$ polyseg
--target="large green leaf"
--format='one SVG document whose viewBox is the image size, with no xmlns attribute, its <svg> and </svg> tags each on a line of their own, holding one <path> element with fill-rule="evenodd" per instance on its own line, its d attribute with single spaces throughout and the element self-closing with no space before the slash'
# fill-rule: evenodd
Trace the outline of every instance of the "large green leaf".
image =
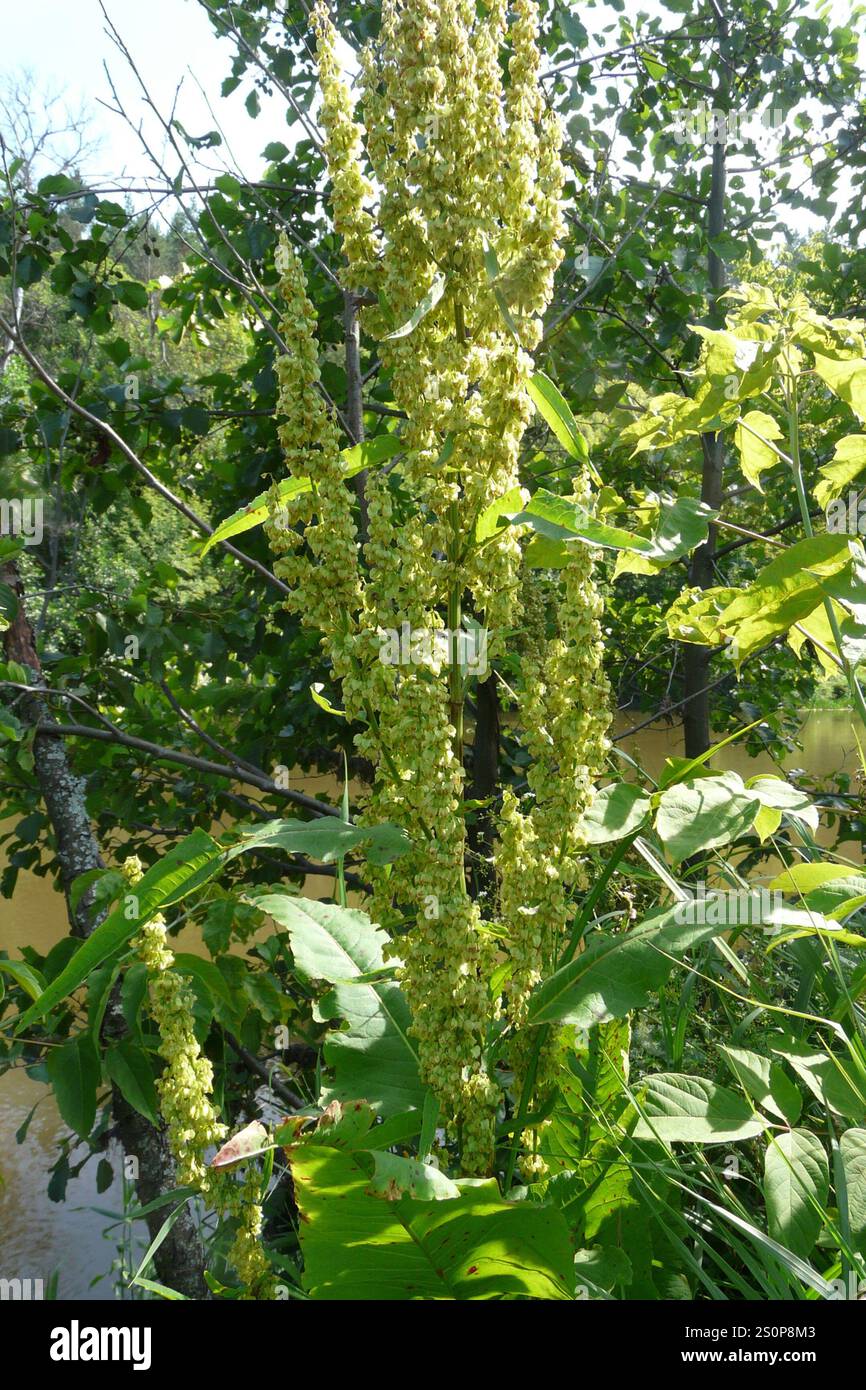
<svg viewBox="0 0 866 1390">
<path fill-rule="evenodd" d="M 96 1096 L 101 1074 L 98 1055 L 91 1033 L 81 1033 L 62 1045 L 49 1050 L 46 1066 L 61 1116 L 70 1129 L 84 1139 L 89 1135 L 94 1123 L 96 1110 Z"/>
<path fill-rule="evenodd" d="M 705 1078 L 676 1073 L 659 1073 L 646 1078 L 645 1118 L 638 1121 L 635 1131 L 636 1138 L 657 1138 L 667 1144 L 682 1142 L 710 1145 L 725 1142 L 736 1142 L 754 1137 L 768 1128 L 768 1121 L 755 1113 L 748 1101 L 729 1090 Z"/>
<path fill-rule="evenodd" d="M 529 494 L 526 489 L 517 486 L 496 499 L 483 510 L 476 521 L 474 535 L 475 543 L 480 544 L 499 533 L 508 520 L 509 516 L 519 512 L 528 500 Z"/>
<path fill-rule="evenodd" d="M 385 1116 L 423 1107 L 425 1092 L 419 1077 L 416 1047 L 409 1035 L 411 1016 L 403 993 L 393 981 L 374 979 L 386 967 L 383 951 L 389 937 L 361 911 L 281 894 L 266 894 L 255 898 L 256 904 L 288 932 L 295 962 L 305 977 L 329 983 L 333 988 L 318 1002 L 322 1018 L 345 1018 L 349 1030 L 330 1034 L 325 1046 L 325 1060 L 334 1071 L 334 1083 L 325 1082 L 324 1100 L 367 1099 Z"/>
<path fill-rule="evenodd" d="M 752 1098 L 768 1112 L 787 1125 L 796 1123 L 802 1108 L 802 1099 L 799 1090 L 789 1079 L 780 1064 L 762 1055 L 741 1047 L 718 1044 L 719 1050 L 732 1073 Z"/>
<path fill-rule="evenodd" d="M 641 788 L 625 782 L 617 782 L 597 791 L 590 806 L 581 819 L 577 832 L 583 845 L 605 844 L 622 839 L 636 831 L 644 821 L 650 810 L 650 799 Z"/>
<path fill-rule="evenodd" d="M 818 469 L 821 480 L 814 489 L 815 498 L 820 508 L 826 508 L 831 500 L 842 496 L 845 490 L 866 467 L 866 434 L 847 435 L 836 443 L 832 461 Z"/>
<path fill-rule="evenodd" d="M 128 1040 L 122 1040 L 111 1045 L 105 1053 L 104 1062 L 106 1072 L 128 1102 L 155 1126 L 159 1123 L 158 1104 L 152 1067 L 148 1053 L 140 1046 Z"/>
<path fill-rule="evenodd" d="M 839 670 L 839 651 L 825 600 L 823 597 L 811 612 L 797 622 L 796 626 L 789 629 L 785 641 L 800 659 L 804 659 L 803 650 L 807 641 L 811 642 L 816 657 L 826 675 L 835 676 Z M 835 619 L 839 625 L 845 647 L 849 639 L 849 615 L 842 605 L 831 599 L 830 605 Z M 855 664 L 859 663 L 861 657 L 857 656 Z"/>
<path fill-rule="evenodd" d="M 847 1196 L 848 1214 L 852 1243 L 866 1260 L 866 1129 L 853 1128 L 846 1131 L 839 1141 Z"/>
<path fill-rule="evenodd" d="M 779 889 L 799 895 L 805 895 L 825 883 L 845 877 L 862 877 L 866 883 L 866 871 L 840 864 L 824 863 L 798 863 L 787 867 L 768 884 L 770 889 Z"/>
<path fill-rule="evenodd" d="M 323 1084 L 322 1099 L 351 1099 L 367 1096 L 383 1115 L 399 1114 L 410 1109 L 422 1109 L 426 1092 L 420 1080 L 415 1044 L 410 1036 L 411 1015 L 404 995 L 396 983 L 388 981 L 375 985 L 336 984 L 319 1003 L 322 1018 L 342 1017 L 348 1026 L 346 1030 L 329 1035 L 324 1048 L 324 1059 L 334 1072 L 334 1080 Z"/>
<path fill-rule="evenodd" d="M 459 1198 L 427 1202 L 406 1197 L 391 1201 L 372 1194 L 363 1156 L 304 1143 L 289 1152 L 296 1201 L 301 1216 L 300 1235 L 305 1267 L 304 1282 L 312 1298 L 319 1300 L 445 1300 L 521 1298 L 568 1300 L 574 1293 L 573 1250 L 564 1220 L 558 1211 L 531 1203 L 503 1202 L 495 1180 L 459 1183 Z"/>
<path fill-rule="evenodd" d="M 704 338 L 706 346 L 703 362 L 705 374 L 693 396 L 685 397 L 672 391 L 651 399 L 646 412 L 622 431 L 622 441 L 635 443 L 635 452 L 667 447 L 689 435 L 718 430 L 735 421 L 740 413 L 738 402 L 754 397 L 764 389 L 773 374 L 776 349 L 772 344 L 738 336 L 727 329 L 717 330 L 693 324 L 693 331 Z"/>
<path fill-rule="evenodd" d="M 528 1022 L 537 1025 L 561 1021 L 585 1029 L 623 1015 L 648 1003 L 649 995 L 665 983 L 676 959 L 692 946 L 719 933 L 723 928 L 717 925 L 682 923 L 680 905 L 658 913 L 641 926 L 614 936 L 593 933 L 585 949 L 573 960 L 538 985 L 529 1001 Z"/>
<path fill-rule="evenodd" d="M 762 570 L 752 584 L 723 609 L 718 619 L 719 631 L 736 642 L 734 655 L 738 666 L 753 652 L 810 614 L 824 597 L 822 582 L 845 568 L 850 562 L 846 536 L 822 534 L 805 539 L 791 546 Z"/>
<path fill-rule="evenodd" d="M 650 575 L 658 572 L 689 554 L 707 539 L 710 522 L 717 513 L 698 498 L 686 495 L 678 497 L 663 496 L 657 499 L 650 519 L 653 528 L 649 539 L 651 548 L 647 555 L 633 547 L 626 548 L 618 554 L 613 578 L 617 578 L 624 574 Z"/>
<path fill-rule="evenodd" d="M 845 919 L 856 909 L 866 904 L 866 876 L 857 874 L 852 871 L 850 875 L 841 876 L 827 881 L 806 895 L 805 905 L 810 912 L 838 921 Z"/>
<path fill-rule="evenodd" d="M 747 789 L 737 773 L 727 772 L 714 776 L 702 776 L 668 787 L 660 796 L 655 825 L 656 832 L 672 862 L 676 864 L 697 853 L 729 843 L 747 830 L 754 820 L 760 804 L 758 793 Z"/>
<path fill-rule="evenodd" d="M 542 557 L 549 566 L 561 565 L 567 557 L 569 544 L 579 543 L 620 551 L 616 573 L 654 573 L 687 554 L 706 539 L 709 522 L 715 513 L 698 499 L 687 497 L 657 499 L 654 528 L 648 537 L 597 520 L 576 502 L 540 488 L 522 512 L 512 518 L 515 525 L 530 524 L 545 541 L 554 543 Z"/>
<path fill-rule="evenodd" d="M 824 1207 L 829 1191 L 829 1171 L 826 1153 L 819 1139 L 811 1131 L 795 1129 L 781 1134 L 771 1140 L 766 1151 L 763 1184 L 770 1236 L 805 1260 L 812 1251 L 822 1226 L 822 1216 L 815 1206 Z"/>
<path fill-rule="evenodd" d="M 740 454 L 742 471 L 746 479 L 761 491 L 760 474 L 775 466 L 779 461 L 778 455 L 767 441 L 776 441 L 783 434 L 773 417 L 762 411 L 756 410 L 745 414 L 735 430 L 735 442 Z"/>
<path fill-rule="evenodd" d="M 536 408 L 562 446 L 570 456 L 582 462 L 588 461 L 589 453 L 586 441 L 581 433 L 571 410 L 558 388 L 543 372 L 539 371 L 532 376 L 527 384 L 527 390 Z"/>
<path fill-rule="evenodd" d="M 832 392 L 849 405 L 861 421 L 866 421 L 866 360 L 859 358 L 840 360 L 824 356 L 816 352 L 814 356 L 815 370 Z"/>
<path fill-rule="evenodd" d="M 208 881 L 225 864 L 241 854 L 260 848 L 280 848 L 289 852 L 310 854 L 324 862 L 340 857 L 356 846 L 366 844 L 369 859 L 383 864 L 403 853 L 409 844 L 402 829 L 389 824 L 361 828 L 331 817 L 312 822 L 281 820 L 270 822 L 240 835 L 239 843 L 227 847 L 220 845 L 202 830 L 197 830 L 163 857 L 81 946 L 69 962 L 19 1020 L 19 1029 L 49 1011 L 77 988 L 97 966 L 120 949 L 140 927 Z"/>
<path fill-rule="evenodd" d="M 542 488 L 536 491 L 523 511 L 512 517 L 515 525 L 530 524 L 543 538 L 560 542 L 581 542 L 594 546 L 618 550 L 625 549 L 639 550 L 650 556 L 652 549 L 650 539 L 598 521 L 576 502 Z"/>
<path fill-rule="evenodd" d="M 287 852 L 309 855 L 323 863 L 331 863 L 361 846 L 371 863 L 383 864 L 399 857 L 409 849 L 410 843 L 405 831 L 394 824 L 358 825 L 330 816 L 324 816 L 317 820 L 302 821 L 289 818 L 268 822 L 241 833 L 241 842 L 227 851 L 226 863 L 243 853 L 262 848 L 279 848 Z"/>
<path fill-rule="evenodd" d="M 866 1078 L 860 1076 L 851 1060 L 809 1045 L 794 1037 L 773 1037 L 769 1042 L 770 1050 L 786 1060 L 819 1102 L 856 1125 L 862 1125 L 866 1119 Z"/>
<path fill-rule="evenodd" d="M 257 908 L 269 915 L 288 932 L 296 965 L 307 978 L 333 984 L 384 969 L 383 947 L 388 943 L 387 933 L 372 923 L 367 913 L 331 903 L 279 893 L 267 893 L 254 898 Z"/>
<path fill-rule="evenodd" d="M 757 796 L 764 808 L 776 810 L 808 827 L 813 833 L 817 833 L 819 824 L 819 813 L 807 793 L 783 779 L 771 775 L 761 774 L 748 780 L 746 784 L 747 794 Z"/>
</svg>

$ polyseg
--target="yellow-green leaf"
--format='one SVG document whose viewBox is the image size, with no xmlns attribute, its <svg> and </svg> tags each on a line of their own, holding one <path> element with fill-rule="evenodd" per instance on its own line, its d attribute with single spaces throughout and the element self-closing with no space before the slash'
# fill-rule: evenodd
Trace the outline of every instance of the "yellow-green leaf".
<svg viewBox="0 0 866 1390">
<path fill-rule="evenodd" d="M 766 441 L 773 441 L 782 437 L 782 432 L 774 419 L 764 411 L 754 410 L 746 413 L 736 427 L 735 442 L 740 454 L 742 471 L 746 479 L 757 487 L 758 491 L 763 491 L 760 482 L 760 474 L 775 466 L 778 461 L 778 454 Z"/>
<path fill-rule="evenodd" d="M 861 421 L 866 421 L 866 359 L 856 358 L 841 360 L 825 357 L 816 352 L 814 358 L 816 372 L 835 395 L 848 404 Z"/>
<path fill-rule="evenodd" d="M 832 461 L 818 469 L 821 480 L 815 488 L 815 498 L 819 506 L 825 509 L 830 501 L 841 496 L 845 489 L 860 473 L 866 466 L 866 435 L 848 435 L 837 442 Z"/>
</svg>

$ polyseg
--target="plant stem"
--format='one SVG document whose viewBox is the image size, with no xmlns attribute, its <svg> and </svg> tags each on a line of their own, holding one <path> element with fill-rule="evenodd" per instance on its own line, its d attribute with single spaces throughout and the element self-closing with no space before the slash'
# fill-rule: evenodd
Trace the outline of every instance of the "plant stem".
<svg viewBox="0 0 866 1390">
<path fill-rule="evenodd" d="M 580 912 L 575 918 L 569 940 L 556 965 L 557 970 L 568 964 L 573 957 L 596 905 L 619 864 L 635 839 L 633 835 L 619 842 L 588 895 Z"/>
<path fill-rule="evenodd" d="M 550 1024 L 545 1024 L 537 1029 L 523 1085 L 507 1161 L 503 1184 L 503 1194 L 507 1196 L 512 1183 L 521 1136 L 528 1111 L 535 1082 L 541 1050 L 550 1032 Z"/>
</svg>

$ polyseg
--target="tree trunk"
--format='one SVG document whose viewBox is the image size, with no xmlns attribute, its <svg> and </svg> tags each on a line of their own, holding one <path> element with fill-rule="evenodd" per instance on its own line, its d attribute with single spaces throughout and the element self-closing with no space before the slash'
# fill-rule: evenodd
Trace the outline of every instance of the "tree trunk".
<svg viewBox="0 0 866 1390">
<path fill-rule="evenodd" d="M 64 739 L 37 733 L 33 746 L 34 769 L 56 844 L 60 873 L 72 935 L 84 938 L 98 926 L 105 913 L 94 914 L 92 890 L 85 892 L 73 909 L 71 898 L 72 883 L 82 874 L 105 866 L 86 809 L 84 780 L 72 772 Z M 142 1207 L 177 1186 L 175 1168 L 164 1131 L 156 1129 L 127 1102 L 116 1087 L 112 1087 L 112 1103 L 116 1132 L 125 1158 L 137 1158 L 136 1194 Z M 183 1210 L 153 1258 L 159 1280 L 192 1299 L 207 1299 L 210 1295 L 203 1277 L 205 1253 L 191 1212 L 188 1207 Z M 36 674 L 30 684 L 44 688 L 41 665 L 35 646 L 33 631 L 26 613 L 23 586 L 15 563 L 7 563 L 0 571 L 0 579 L 14 591 L 18 600 L 18 613 L 4 635 L 5 658 L 29 668 Z M 18 706 L 25 720 L 33 726 L 55 723 L 47 699 L 37 691 L 23 695 Z M 106 1014 L 105 1033 L 117 1039 L 127 1031 L 119 1005 L 119 985 L 114 991 Z M 155 1238 L 169 1211 L 163 1206 L 145 1217 L 151 1241 Z"/>
<path fill-rule="evenodd" d="M 700 756 L 711 746 L 710 701 L 708 687 L 712 649 L 694 644 L 684 644 L 684 733 L 685 753 L 688 758 Z M 724 227 L 726 186 L 727 130 L 713 120 L 710 127 L 714 136 L 711 186 L 708 207 L 707 232 L 710 243 L 722 234 Z M 703 458 L 701 500 L 716 511 L 720 508 L 723 492 L 724 444 L 721 434 L 709 433 L 702 436 Z M 702 589 L 710 588 L 715 581 L 714 560 L 717 543 L 717 527 L 710 525 L 707 540 L 694 552 L 689 571 L 689 584 Z M 709 322 L 712 327 L 722 327 L 724 316 L 718 300 L 725 287 L 725 264 L 710 244 L 708 255 L 708 274 L 710 294 Z M 730 87 L 725 55 L 722 51 L 720 67 L 721 77 L 718 92 L 720 109 L 727 113 L 730 103 Z M 724 49 L 728 36 L 728 28 L 724 15 L 718 9 L 716 21 L 720 50 Z"/>
<path fill-rule="evenodd" d="M 689 643 L 684 645 L 684 693 L 687 701 L 683 708 L 685 755 L 689 758 L 698 757 L 711 746 L 710 696 L 708 688 L 710 681 L 709 668 L 714 649 Z M 707 434 L 702 437 L 704 455 L 701 496 L 703 502 L 718 510 L 722 499 L 724 452 L 722 437 L 716 434 Z M 710 524 L 707 541 L 694 552 L 689 571 L 689 583 L 702 589 L 710 588 L 715 581 L 714 568 L 717 528 Z"/>
<path fill-rule="evenodd" d="M 468 795 L 473 800 L 484 801 L 493 797 L 499 782 L 500 716 L 496 675 L 492 670 L 485 680 L 478 682 L 472 760 L 472 780 Z M 475 823 L 470 827 L 468 838 L 472 859 L 471 880 L 476 898 L 482 897 L 492 889 L 495 881 L 495 874 L 490 861 L 495 833 L 495 818 L 491 807 L 482 807 L 475 812 Z"/>
</svg>

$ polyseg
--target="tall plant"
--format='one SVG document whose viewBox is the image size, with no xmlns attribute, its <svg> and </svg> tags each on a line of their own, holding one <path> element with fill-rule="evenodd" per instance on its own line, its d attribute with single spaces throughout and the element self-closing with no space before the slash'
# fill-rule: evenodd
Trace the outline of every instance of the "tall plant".
<svg viewBox="0 0 866 1390">
<path fill-rule="evenodd" d="M 490 983 L 497 939 L 511 954 L 503 1021 L 520 1027 L 528 993 L 551 958 L 568 916 L 568 896 L 581 878 L 577 826 L 605 752 L 606 688 L 600 673 L 599 603 L 586 550 L 568 560 L 561 597 L 534 610 L 535 626 L 518 702 L 532 760 L 526 796 L 506 792 L 495 862 L 500 898 L 483 909 L 467 887 L 464 711 L 470 683 L 466 642 L 498 662 L 513 646 L 523 607 L 523 546 L 501 513 L 520 511 L 519 449 L 532 412 L 533 357 L 560 256 L 562 171 L 559 120 L 545 109 L 538 82 L 537 5 L 519 0 L 509 26 L 500 0 L 482 17 L 464 0 L 435 5 L 421 2 L 384 5 L 381 34 L 361 55 L 361 124 L 336 58 L 336 35 L 323 2 L 314 14 L 334 226 L 343 241 L 345 289 L 364 296 L 364 329 L 375 339 L 402 425 L 397 464 L 365 475 L 366 535 L 360 536 L 333 420 L 321 397 L 312 310 L 297 257 L 285 241 L 279 254 L 289 355 L 280 362 L 282 437 L 296 488 L 275 487 L 270 528 L 279 574 L 294 590 L 289 600 L 321 633 L 350 718 L 362 727 L 355 744 L 376 769 L 365 816 L 402 825 L 412 841 L 412 851 L 376 878 L 375 911 L 384 922 L 403 916 L 409 927 L 397 940 L 424 1080 L 434 1089 L 449 1125 L 460 1131 L 463 1168 L 476 1173 L 490 1171 L 498 1089 L 487 1068 L 486 1045 L 500 1009 Z M 409 651 L 387 647 L 387 633 L 409 633 Z M 574 496 L 583 499 L 586 482 L 578 469 Z"/>
</svg>

